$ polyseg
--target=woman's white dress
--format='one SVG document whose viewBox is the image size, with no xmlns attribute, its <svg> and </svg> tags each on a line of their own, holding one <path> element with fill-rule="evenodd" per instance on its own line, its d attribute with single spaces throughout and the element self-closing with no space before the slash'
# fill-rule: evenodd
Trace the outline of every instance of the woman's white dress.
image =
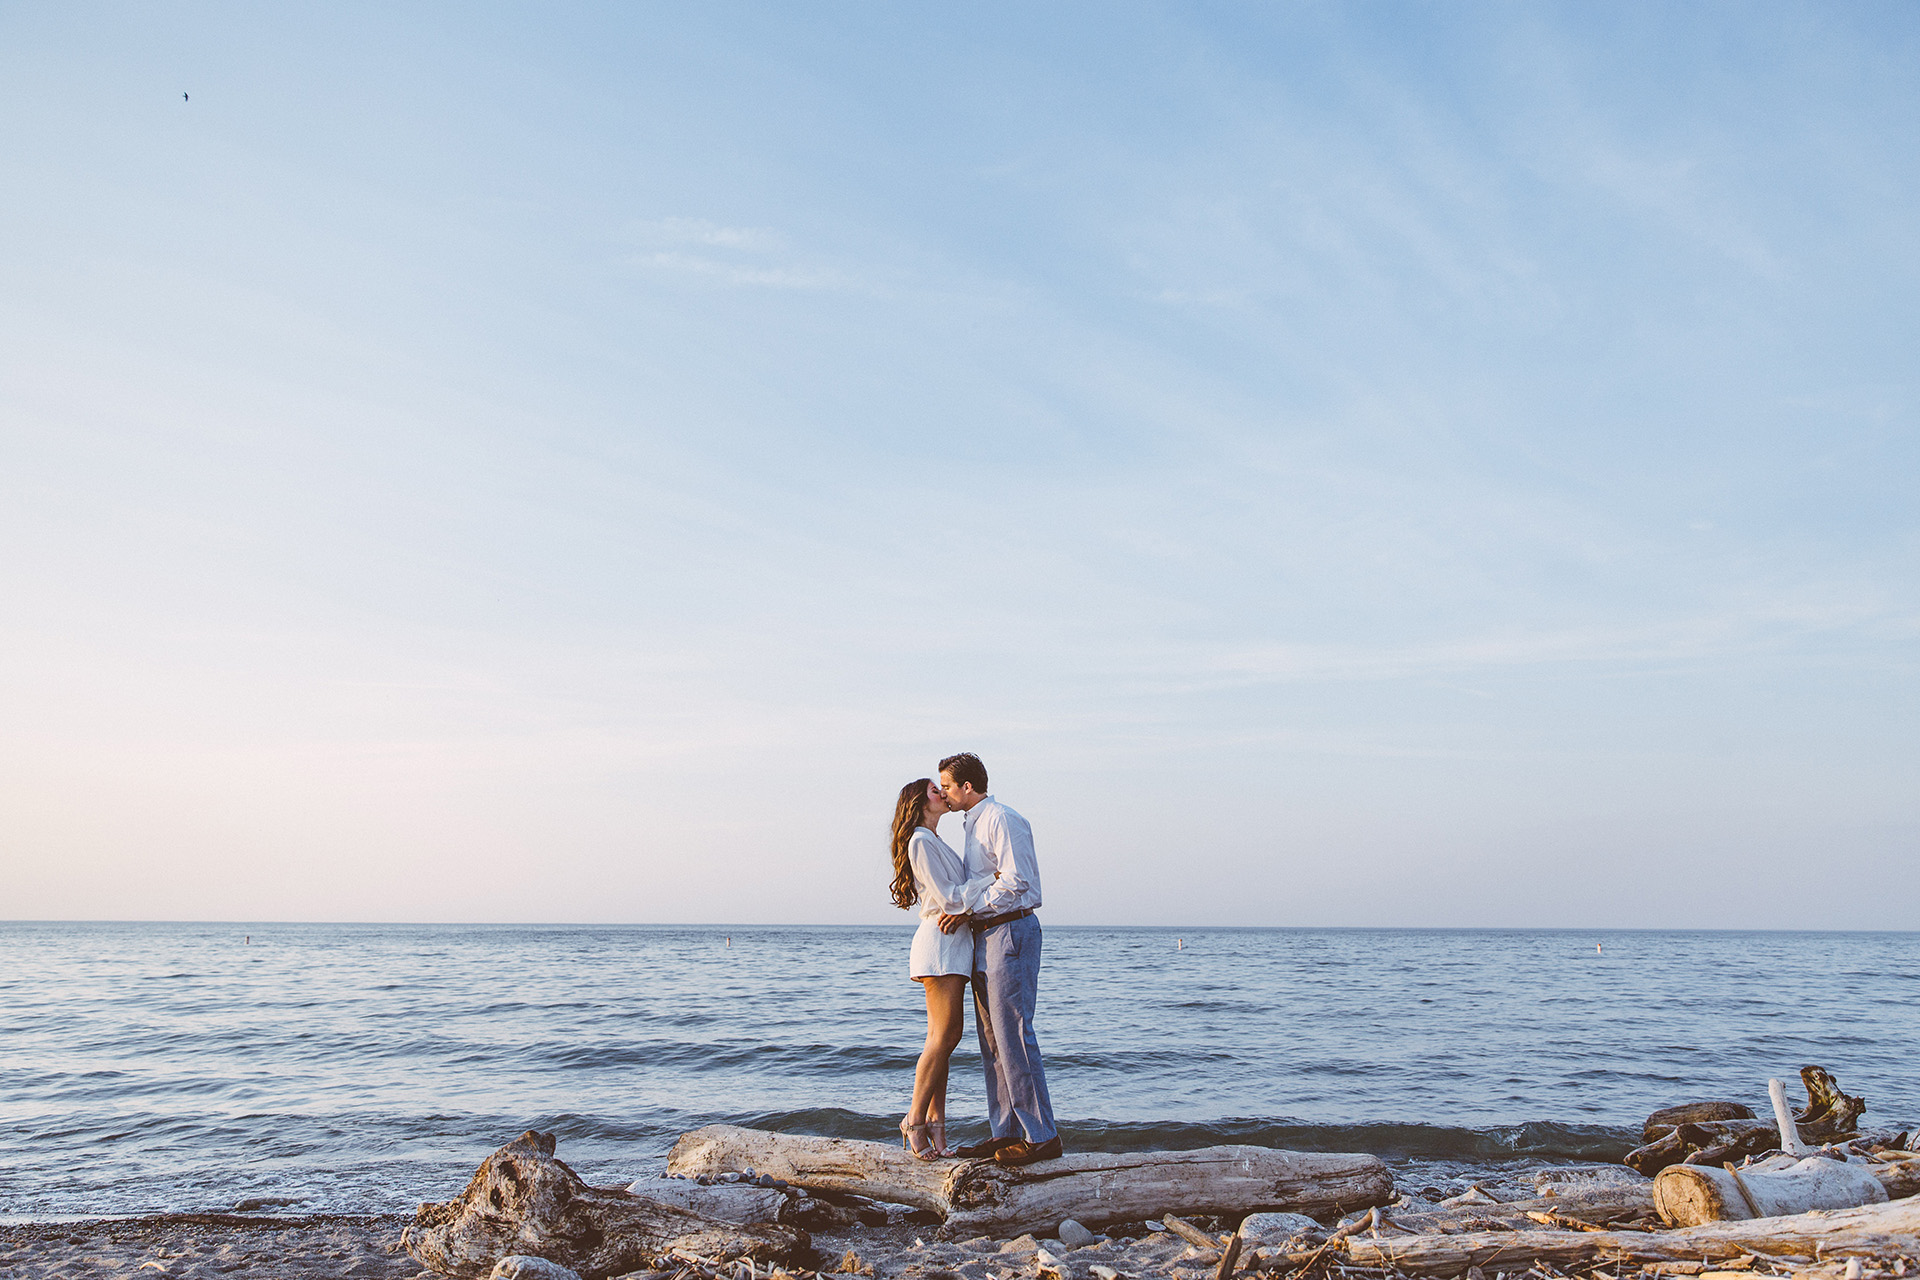
<svg viewBox="0 0 1920 1280">
<path fill-rule="evenodd" d="M 949 934 L 940 932 L 937 921 L 942 914 L 961 914 L 975 908 L 994 878 L 990 873 L 966 882 L 963 857 L 943 842 L 933 830 L 921 826 L 910 836 L 908 858 L 917 889 L 920 923 L 912 941 L 910 956 L 910 976 L 914 978 L 950 974 L 971 975 L 974 937 L 970 928 L 962 927 Z"/>
</svg>

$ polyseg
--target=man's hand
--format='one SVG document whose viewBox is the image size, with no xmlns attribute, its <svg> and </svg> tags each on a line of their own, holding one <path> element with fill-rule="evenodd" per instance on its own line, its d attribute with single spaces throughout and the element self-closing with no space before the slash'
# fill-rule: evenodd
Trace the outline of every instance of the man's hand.
<svg viewBox="0 0 1920 1280">
<path fill-rule="evenodd" d="M 942 914 L 938 920 L 938 927 L 944 934 L 951 934 L 971 920 L 970 914 Z"/>
</svg>

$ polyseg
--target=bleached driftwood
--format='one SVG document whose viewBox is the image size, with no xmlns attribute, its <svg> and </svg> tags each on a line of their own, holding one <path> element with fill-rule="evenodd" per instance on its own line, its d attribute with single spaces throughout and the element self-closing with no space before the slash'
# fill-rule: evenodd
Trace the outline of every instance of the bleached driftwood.
<svg viewBox="0 0 1920 1280">
<path fill-rule="evenodd" d="M 1664 1169 L 1654 1181 L 1654 1198 L 1662 1220 L 1671 1225 L 1684 1227 L 1717 1221 L 1734 1221 L 1797 1214 L 1816 1209 L 1837 1209 L 1888 1201 L 1888 1190 L 1865 1161 L 1838 1161 L 1818 1155 L 1800 1158 L 1784 1155 L 1763 1160 L 1742 1169 L 1681 1164 Z"/>
<path fill-rule="evenodd" d="M 1658 1111 L 1649 1116 L 1643 1131 L 1643 1145 L 1626 1156 L 1623 1163 L 1648 1176 L 1679 1162 L 1715 1166 L 1777 1150 L 1806 1155 L 1806 1142 L 1829 1142 L 1851 1137 L 1868 1104 L 1864 1099 L 1843 1093 L 1826 1068 L 1810 1065 L 1799 1070 L 1809 1100 L 1806 1108 L 1795 1115 L 1787 1106 L 1782 1082 L 1769 1081 L 1775 1116 L 1772 1121 L 1755 1119 L 1743 1106 L 1721 1102 L 1697 1103 Z M 1730 1110 L 1746 1112 L 1745 1116 L 1731 1115 Z"/>
<path fill-rule="evenodd" d="M 1668 1232 L 1599 1231 L 1585 1232 L 1542 1230 L 1404 1236 L 1352 1236 L 1344 1243 L 1349 1262 L 1362 1267 L 1396 1269 L 1407 1273 L 1455 1275 L 1472 1266 L 1513 1272 L 1536 1262 L 1563 1267 L 1595 1262 L 1694 1262 L 1736 1259 L 1743 1255 L 1802 1261 L 1849 1256 L 1911 1256 L 1920 1251 L 1920 1199 L 1913 1198 L 1849 1209 L 1734 1222 L 1719 1222 Z"/>
<path fill-rule="evenodd" d="M 1541 1215 L 1576 1229 L 1650 1218 L 1655 1214 L 1653 1183 L 1636 1185 L 1593 1187 L 1503 1204 L 1460 1205 L 1419 1212 L 1381 1211 L 1393 1228 L 1419 1234 L 1460 1231 L 1533 1229 L 1544 1224 Z"/>
<path fill-rule="evenodd" d="M 1773 1156 L 1742 1168 L 1677 1165 L 1662 1171 L 1654 1182 L 1654 1200 L 1662 1219 L 1671 1226 L 1690 1226 L 1712 1221 L 1729 1221 L 1800 1213 L 1815 1209 L 1834 1209 L 1893 1200 L 1920 1193 L 1920 1160 L 1907 1153 L 1878 1153 L 1839 1161 L 1822 1154 L 1807 1157 Z"/>
<path fill-rule="evenodd" d="M 1779 1142 L 1779 1150 L 1789 1155 L 1797 1156 L 1804 1155 L 1806 1150 L 1801 1141 L 1795 1121 L 1787 1102 L 1784 1082 L 1778 1079 L 1770 1079 L 1768 1083 L 1769 1094 L 1772 1105 Z"/>
<path fill-rule="evenodd" d="M 486 1158 L 458 1200 L 421 1205 L 401 1238 L 407 1252 L 432 1271 L 464 1277 L 485 1277 L 500 1258 L 516 1255 L 540 1256 L 567 1267 L 590 1280 L 646 1268 L 654 1258 L 677 1250 L 714 1259 L 750 1258 L 758 1262 L 797 1262 L 812 1251 L 807 1232 L 788 1226 L 730 1224 L 618 1189 L 590 1187 L 556 1156 L 553 1135 L 529 1131 Z"/>
<path fill-rule="evenodd" d="M 1889 1198 L 1895 1200 L 1920 1193 L 1920 1154 L 1903 1151 L 1883 1151 L 1874 1152 L 1869 1158 L 1874 1162 L 1870 1167 L 1886 1188 Z"/>
<path fill-rule="evenodd" d="M 669 1155 L 669 1172 L 699 1175 L 752 1170 L 812 1189 L 841 1191 L 929 1210 L 945 1216 L 944 1235 L 1051 1231 L 1066 1217 L 1090 1225 L 1150 1218 L 1163 1213 L 1242 1215 L 1260 1211 L 1290 1211 L 1322 1216 L 1386 1203 L 1394 1193 L 1390 1171 L 1377 1157 L 1357 1154 L 1296 1153 L 1252 1146 L 1223 1146 L 1191 1151 L 1075 1154 L 1015 1169 L 984 1160 L 921 1162 L 899 1147 L 881 1143 L 785 1134 L 715 1124 L 683 1135 Z"/>
<path fill-rule="evenodd" d="M 660 1178 L 649 1178 L 632 1182 L 626 1189 L 630 1194 L 677 1206 L 716 1220 L 739 1224 L 776 1222 L 787 1199 L 779 1190 L 743 1185 L 702 1185 L 691 1180 Z"/>
</svg>

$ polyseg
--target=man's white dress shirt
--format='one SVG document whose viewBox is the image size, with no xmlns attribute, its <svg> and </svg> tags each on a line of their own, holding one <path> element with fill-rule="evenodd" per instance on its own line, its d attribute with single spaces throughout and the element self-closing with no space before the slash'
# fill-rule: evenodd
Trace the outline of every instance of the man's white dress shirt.
<svg viewBox="0 0 1920 1280">
<path fill-rule="evenodd" d="M 1030 825 L 1020 814 L 988 795 L 966 812 L 964 821 L 966 877 L 969 881 L 987 872 L 997 876 L 973 910 L 977 916 L 992 916 L 1041 906 L 1041 885 Z"/>
</svg>

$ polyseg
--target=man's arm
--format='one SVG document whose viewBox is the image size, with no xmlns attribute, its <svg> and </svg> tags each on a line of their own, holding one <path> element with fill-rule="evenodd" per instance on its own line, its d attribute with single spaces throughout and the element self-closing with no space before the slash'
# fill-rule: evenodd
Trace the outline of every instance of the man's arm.
<svg viewBox="0 0 1920 1280">
<path fill-rule="evenodd" d="M 950 934 L 963 925 L 969 923 L 975 915 L 988 914 L 981 911 L 981 900 L 995 882 L 997 873 L 984 873 L 959 887 L 959 910 L 951 914 L 944 914 L 938 918 L 938 927 L 944 932 Z"/>
<path fill-rule="evenodd" d="M 1015 846 L 1015 840 L 1025 841 L 1031 862 L 1031 837 L 1023 832 L 1015 832 L 998 811 L 983 816 L 976 824 L 974 835 L 996 872 L 996 879 L 987 889 L 976 909 L 976 914 L 983 916 L 1002 914 L 1015 909 L 1015 905 L 1029 888 L 1019 869 Z"/>
</svg>

